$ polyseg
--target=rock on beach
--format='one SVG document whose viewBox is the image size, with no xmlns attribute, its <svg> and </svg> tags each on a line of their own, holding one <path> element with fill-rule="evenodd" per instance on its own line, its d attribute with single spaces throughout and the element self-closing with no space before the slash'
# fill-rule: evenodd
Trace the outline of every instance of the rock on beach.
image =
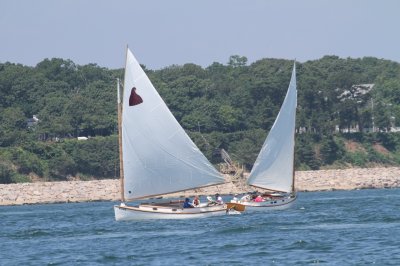
<svg viewBox="0 0 400 266">
<path fill-rule="evenodd" d="M 48 203 L 102 201 L 118 201 L 120 198 L 120 181 L 115 179 L 107 179 L 106 180 L 80 181 L 42 182 L 13 184 L 0 184 L 0 205 L 14 205 Z M 298 171 L 295 173 L 296 191 L 314 191 L 347 190 L 373 188 L 395 188 L 400 187 L 400 167 L 382 167 L 378 168 L 358 168 L 334 170 Z M 223 195 L 241 193 L 254 189 L 246 186 L 243 179 L 233 179 L 229 176 L 226 176 L 226 184 L 166 195 L 166 197 L 185 197 L 197 194 L 202 195 L 212 195 L 218 193 Z"/>
</svg>

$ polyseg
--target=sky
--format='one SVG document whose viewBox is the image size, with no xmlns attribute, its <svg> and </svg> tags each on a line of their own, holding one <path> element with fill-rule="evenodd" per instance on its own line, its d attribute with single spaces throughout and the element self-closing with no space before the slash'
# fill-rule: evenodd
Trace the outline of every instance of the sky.
<svg viewBox="0 0 400 266">
<path fill-rule="evenodd" d="M 206 68 L 214 62 L 226 64 L 232 55 L 246 56 L 249 63 L 265 58 L 295 59 L 300 62 L 318 59 L 326 55 L 336 55 L 343 58 L 358 58 L 368 56 L 387 59 L 400 62 L 400 1 L 396 0 L 203 0 L 199 1 L 181 0 L 0 0 L 0 63 L 9 62 L 33 66 L 47 58 L 58 58 L 69 59 L 79 65 L 93 63 L 110 69 L 123 68 L 125 61 L 125 50 L 128 45 L 140 63 L 153 70 L 160 69 L 176 64 L 193 63 Z"/>
</svg>

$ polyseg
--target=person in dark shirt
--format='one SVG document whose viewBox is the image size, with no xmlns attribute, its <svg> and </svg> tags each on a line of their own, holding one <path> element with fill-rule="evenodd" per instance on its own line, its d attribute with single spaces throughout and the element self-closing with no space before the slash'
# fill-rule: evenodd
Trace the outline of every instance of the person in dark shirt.
<svg viewBox="0 0 400 266">
<path fill-rule="evenodd" d="M 190 199 L 188 198 L 186 198 L 184 204 L 183 203 L 183 208 L 194 208 L 194 206 L 193 206 L 191 202 L 190 204 Z"/>
</svg>

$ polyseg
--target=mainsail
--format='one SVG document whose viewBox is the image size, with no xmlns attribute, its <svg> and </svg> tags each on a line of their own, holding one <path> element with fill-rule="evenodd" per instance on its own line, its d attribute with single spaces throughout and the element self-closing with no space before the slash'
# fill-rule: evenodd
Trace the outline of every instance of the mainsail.
<svg viewBox="0 0 400 266">
<path fill-rule="evenodd" d="M 212 185 L 225 182 L 222 175 L 216 170 L 188 136 L 172 114 L 129 49 L 127 54 L 122 105 L 122 151 L 124 186 L 124 199 L 130 200 Z"/>
<path fill-rule="evenodd" d="M 253 167 L 248 180 L 248 184 L 254 186 L 276 191 L 285 192 L 292 192 L 294 189 L 294 150 L 295 122 L 297 102 L 296 73 L 296 69 L 294 64 L 291 78 L 287 93 L 278 115 L 265 141 Z"/>
</svg>

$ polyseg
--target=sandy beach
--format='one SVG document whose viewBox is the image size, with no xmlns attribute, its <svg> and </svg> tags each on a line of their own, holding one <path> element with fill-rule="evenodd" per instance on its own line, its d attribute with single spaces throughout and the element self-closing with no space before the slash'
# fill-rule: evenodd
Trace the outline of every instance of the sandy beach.
<svg viewBox="0 0 400 266">
<path fill-rule="evenodd" d="M 0 184 L 0 205 L 13 205 L 66 202 L 107 201 L 118 201 L 120 198 L 120 180 L 112 179 L 105 180 L 83 181 L 42 182 L 15 184 Z M 376 188 L 395 188 L 400 187 L 400 167 L 384 167 L 380 168 L 356 168 L 341 170 L 296 171 L 296 191 L 315 191 L 346 190 Z M 227 183 L 222 185 L 204 188 L 166 195 L 164 197 L 183 197 L 195 195 L 212 195 L 219 193 L 224 195 L 240 193 L 253 190 L 252 188 L 245 186 L 244 178 L 233 180 L 231 176 L 226 176 Z"/>
</svg>

